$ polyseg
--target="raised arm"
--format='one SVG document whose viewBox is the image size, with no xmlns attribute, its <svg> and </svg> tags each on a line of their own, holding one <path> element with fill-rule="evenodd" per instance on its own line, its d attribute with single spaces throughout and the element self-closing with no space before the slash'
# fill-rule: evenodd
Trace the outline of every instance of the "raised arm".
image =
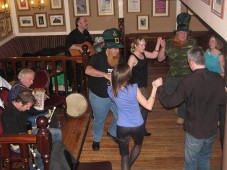
<svg viewBox="0 0 227 170">
<path fill-rule="evenodd" d="M 157 42 L 155 48 L 153 52 L 145 51 L 144 53 L 147 58 L 149 58 L 153 59 L 158 57 L 160 46 L 163 40 L 162 41 L 162 37 L 158 37 L 157 40 Z"/>
<path fill-rule="evenodd" d="M 158 61 L 161 62 L 165 60 L 166 56 L 165 52 L 166 44 L 165 39 L 163 39 L 161 43 L 161 47 L 158 54 Z"/>
<path fill-rule="evenodd" d="M 152 91 L 150 97 L 149 96 L 148 100 L 144 97 L 138 87 L 137 92 L 137 99 L 140 104 L 144 107 L 149 110 L 152 110 L 155 100 L 155 98 L 157 90 L 157 86 L 153 83 L 152 84 Z M 162 83 L 162 80 L 163 79 L 159 78 L 154 81 L 158 81 L 157 80 L 161 83 Z"/>
</svg>

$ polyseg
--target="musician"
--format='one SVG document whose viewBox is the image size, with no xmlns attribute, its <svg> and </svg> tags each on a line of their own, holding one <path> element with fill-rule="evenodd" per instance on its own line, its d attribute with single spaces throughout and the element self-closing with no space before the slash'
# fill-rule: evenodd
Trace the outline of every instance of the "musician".
<svg viewBox="0 0 227 170">
<path fill-rule="evenodd" d="M 7 106 L 3 112 L 2 116 L 3 134 L 20 134 L 27 133 L 28 110 L 30 110 L 35 102 L 36 101 L 34 96 L 32 95 L 32 91 L 28 89 L 27 89 L 20 91 L 17 95 L 14 101 L 13 101 Z M 50 133 L 51 131 L 53 144 L 62 140 L 61 130 L 53 128 L 49 128 Z M 42 161 L 39 153 L 37 151 L 37 159 L 38 157 L 37 164 L 39 168 L 40 169 L 44 169 L 40 167 L 43 167 Z M 35 128 L 32 130 L 35 135 L 38 131 L 38 128 Z M 14 149 L 15 152 L 20 152 L 18 148 Z"/>
<path fill-rule="evenodd" d="M 27 89 L 31 90 L 30 87 L 33 83 L 34 78 L 35 74 L 35 72 L 33 70 L 29 69 L 23 69 L 19 72 L 18 76 L 18 80 L 12 87 L 9 92 L 8 98 L 8 102 L 10 103 L 15 100 L 19 92 L 23 90 Z M 35 124 L 35 119 L 39 116 L 44 115 L 48 113 L 47 111 L 39 111 L 32 107 L 31 109 L 27 111 L 28 113 L 29 120 L 32 124 L 33 127 Z M 48 96 L 45 97 L 48 98 Z"/>
<path fill-rule="evenodd" d="M 82 53 L 83 51 L 81 46 L 78 45 L 81 44 L 85 42 L 89 42 L 92 46 L 94 43 L 90 34 L 87 29 L 88 29 L 88 23 L 86 18 L 82 16 L 78 16 L 75 21 L 76 28 L 69 34 L 66 40 L 65 45 L 67 50 L 66 55 L 67 56 L 71 56 L 71 53 L 68 51 L 72 49 L 80 51 Z M 82 83 L 81 72 L 83 69 L 83 68 L 82 64 L 79 64 L 77 63 L 77 85 L 78 86 L 77 89 L 80 90 Z M 71 62 L 68 62 L 67 65 L 67 75 L 68 75 L 67 79 L 69 82 L 69 86 L 73 85 L 72 84 L 73 73 L 72 70 L 72 66 Z"/>
<path fill-rule="evenodd" d="M 105 120 L 110 109 L 113 113 L 114 119 L 108 128 L 107 135 L 116 140 L 116 128 L 117 110 L 116 106 L 113 102 L 109 97 L 107 93 L 107 85 L 111 78 L 111 72 L 116 65 L 122 62 L 120 55 L 119 49 L 124 47 L 120 41 L 120 31 L 115 28 L 111 28 L 113 29 L 108 29 L 104 31 L 103 35 L 105 44 L 104 48 L 106 49 L 99 53 L 98 53 L 91 58 L 89 63 L 84 72 L 89 76 L 88 78 L 89 94 L 89 98 L 91 105 L 94 118 L 93 121 L 93 138 L 92 149 L 95 151 L 99 150 L 100 146 L 100 143 L 103 132 Z"/>
</svg>

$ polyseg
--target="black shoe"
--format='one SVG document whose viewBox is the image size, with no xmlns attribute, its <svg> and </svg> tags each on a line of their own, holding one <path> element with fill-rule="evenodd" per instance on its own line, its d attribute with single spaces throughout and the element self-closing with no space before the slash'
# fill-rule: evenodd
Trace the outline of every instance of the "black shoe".
<svg viewBox="0 0 227 170">
<path fill-rule="evenodd" d="M 117 139 L 117 138 L 113 136 L 107 131 L 107 136 L 111 137 L 115 142 Z"/>
<path fill-rule="evenodd" d="M 92 148 L 94 151 L 98 151 L 100 147 L 100 142 L 97 142 L 93 141 Z"/>
<path fill-rule="evenodd" d="M 144 136 L 151 136 L 151 133 L 147 132 L 146 130 L 144 133 Z"/>
</svg>

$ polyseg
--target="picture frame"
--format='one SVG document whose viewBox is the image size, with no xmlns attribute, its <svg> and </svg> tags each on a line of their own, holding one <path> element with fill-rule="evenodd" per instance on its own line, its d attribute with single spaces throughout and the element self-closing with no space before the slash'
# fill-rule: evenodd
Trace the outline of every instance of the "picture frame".
<svg viewBox="0 0 227 170">
<path fill-rule="evenodd" d="M 89 0 L 73 0 L 74 12 L 74 16 L 90 16 L 90 7 Z"/>
<path fill-rule="evenodd" d="M 224 4 L 224 0 L 212 0 L 211 11 L 218 16 L 218 17 L 223 18 L 223 12 Z"/>
<path fill-rule="evenodd" d="M 21 27 L 33 27 L 34 26 L 33 21 L 33 16 L 31 15 L 20 15 L 19 17 L 18 15 L 19 25 Z"/>
<path fill-rule="evenodd" d="M 209 5 L 210 5 L 210 0 L 201 0 L 204 2 Z"/>
<path fill-rule="evenodd" d="M 127 3 L 127 11 L 130 12 L 141 12 L 141 4 L 140 0 L 128 0 Z"/>
<path fill-rule="evenodd" d="M 47 27 L 47 24 L 46 13 L 35 13 L 36 27 L 39 28 L 43 28 Z"/>
<path fill-rule="evenodd" d="M 6 20 L 7 34 L 8 35 L 12 34 L 13 32 L 11 18 L 9 17 L 7 17 Z"/>
<path fill-rule="evenodd" d="M 17 6 L 19 11 L 25 10 L 29 10 L 29 4 L 28 0 L 22 0 L 24 1 L 18 0 L 17 1 Z"/>
<path fill-rule="evenodd" d="M 58 9 L 62 9 L 63 7 L 63 1 L 61 0 L 50 0 L 50 8 L 53 10 Z"/>
<path fill-rule="evenodd" d="M 49 16 L 49 20 L 50 26 L 63 26 L 64 24 L 64 15 L 62 14 L 50 14 Z"/>
<path fill-rule="evenodd" d="M 138 15 L 137 18 L 137 29 L 140 30 L 149 30 L 149 15 Z"/>
<path fill-rule="evenodd" d="M 152 16 L 158 17 L 169 16 L 169 0 L 153 0 L 153 7 Z"/>
<path fill-rule="evenodd" d="M 113 0 L 96 0 L 98 1 L 97 5 L 98 3 L 98 16 L 103 16 L 114 15 L 114 4 Z"/>
<path fill-rule="evenodd" d="M 1 21 L 0 19 L 0 39 L 1 39 L 7 36 L 7 32 L 6 28 L 5 21 L 3 18 Z"/>
</svg>

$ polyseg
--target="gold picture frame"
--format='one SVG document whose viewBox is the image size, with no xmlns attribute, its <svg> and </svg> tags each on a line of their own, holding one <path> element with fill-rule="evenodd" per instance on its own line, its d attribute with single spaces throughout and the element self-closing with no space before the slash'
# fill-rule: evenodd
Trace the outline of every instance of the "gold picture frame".
<svg viewBox="0 0 227 170">
<path fill-rule="evenodd" d="M 153 0 L 153 7 L 152 16 L 158 17 L 169 16 L 169 0 Z"/>
<path fill-rule="evenodd" d="M 140 30 L 149 30 L 149 15 L 138 15 L 137 18 L 137 29 Z"/>
<path fill-rule="evenodd" d="M 127 3 L 127 11 L 130 12 L 141 12 L 141 4 L 140 0 L 128 0 Z"/>
<path fill-rule="evenodd" d="M 97 5 L 98 3 L 98 15 L 101 16 L 107 16 L 114 15 L 114 1 L 112 0 L 96 0 L 98 1 Z"/>
<path fill-rule="evenodd" d="M 73 0 L 74 12 L 74 16 L 90 16 L 90 7 L 89 0 Z"/>
<path fill-rule="evenodd" d="M 36 28 L 43 28 L 47 27 L 47 24 L 46 13 L 35 13 Z"/>
<path fill-rule="evenodd" d="M 31 15 L 19 15 L 18 18 L 19 23 L 19 27 L 33 27 L 34 25 L 33 20 L 33 16 Z"/>
<path fill-rule="evenodd" d="M 218 16 L 218 17 L 223 18 L 224 3 L 224 0 L 212 0 L 211 11 Z"/>
<path fill-rule="evenodd" d="M 29 4 L 28 0 L 22 0 L 24 1 L 18 0 L 17 1 L 17 6 L 19 11 L 25 10 L 29 10 L 30 8 L 29 9 Z"/>
<path fill-rule="evenodd" d="M 50 8 L 53 10 L 58 9 L 62 9 L 63 7 L 63 1 L 61 0 L 50 0 Z"/>
<path fill-rule="evenodd" d="M 49 20 L 50 26 L 64 26 L 64 15 L 62 14 L 50 14 L 49 16 Z"/>
</svg>

